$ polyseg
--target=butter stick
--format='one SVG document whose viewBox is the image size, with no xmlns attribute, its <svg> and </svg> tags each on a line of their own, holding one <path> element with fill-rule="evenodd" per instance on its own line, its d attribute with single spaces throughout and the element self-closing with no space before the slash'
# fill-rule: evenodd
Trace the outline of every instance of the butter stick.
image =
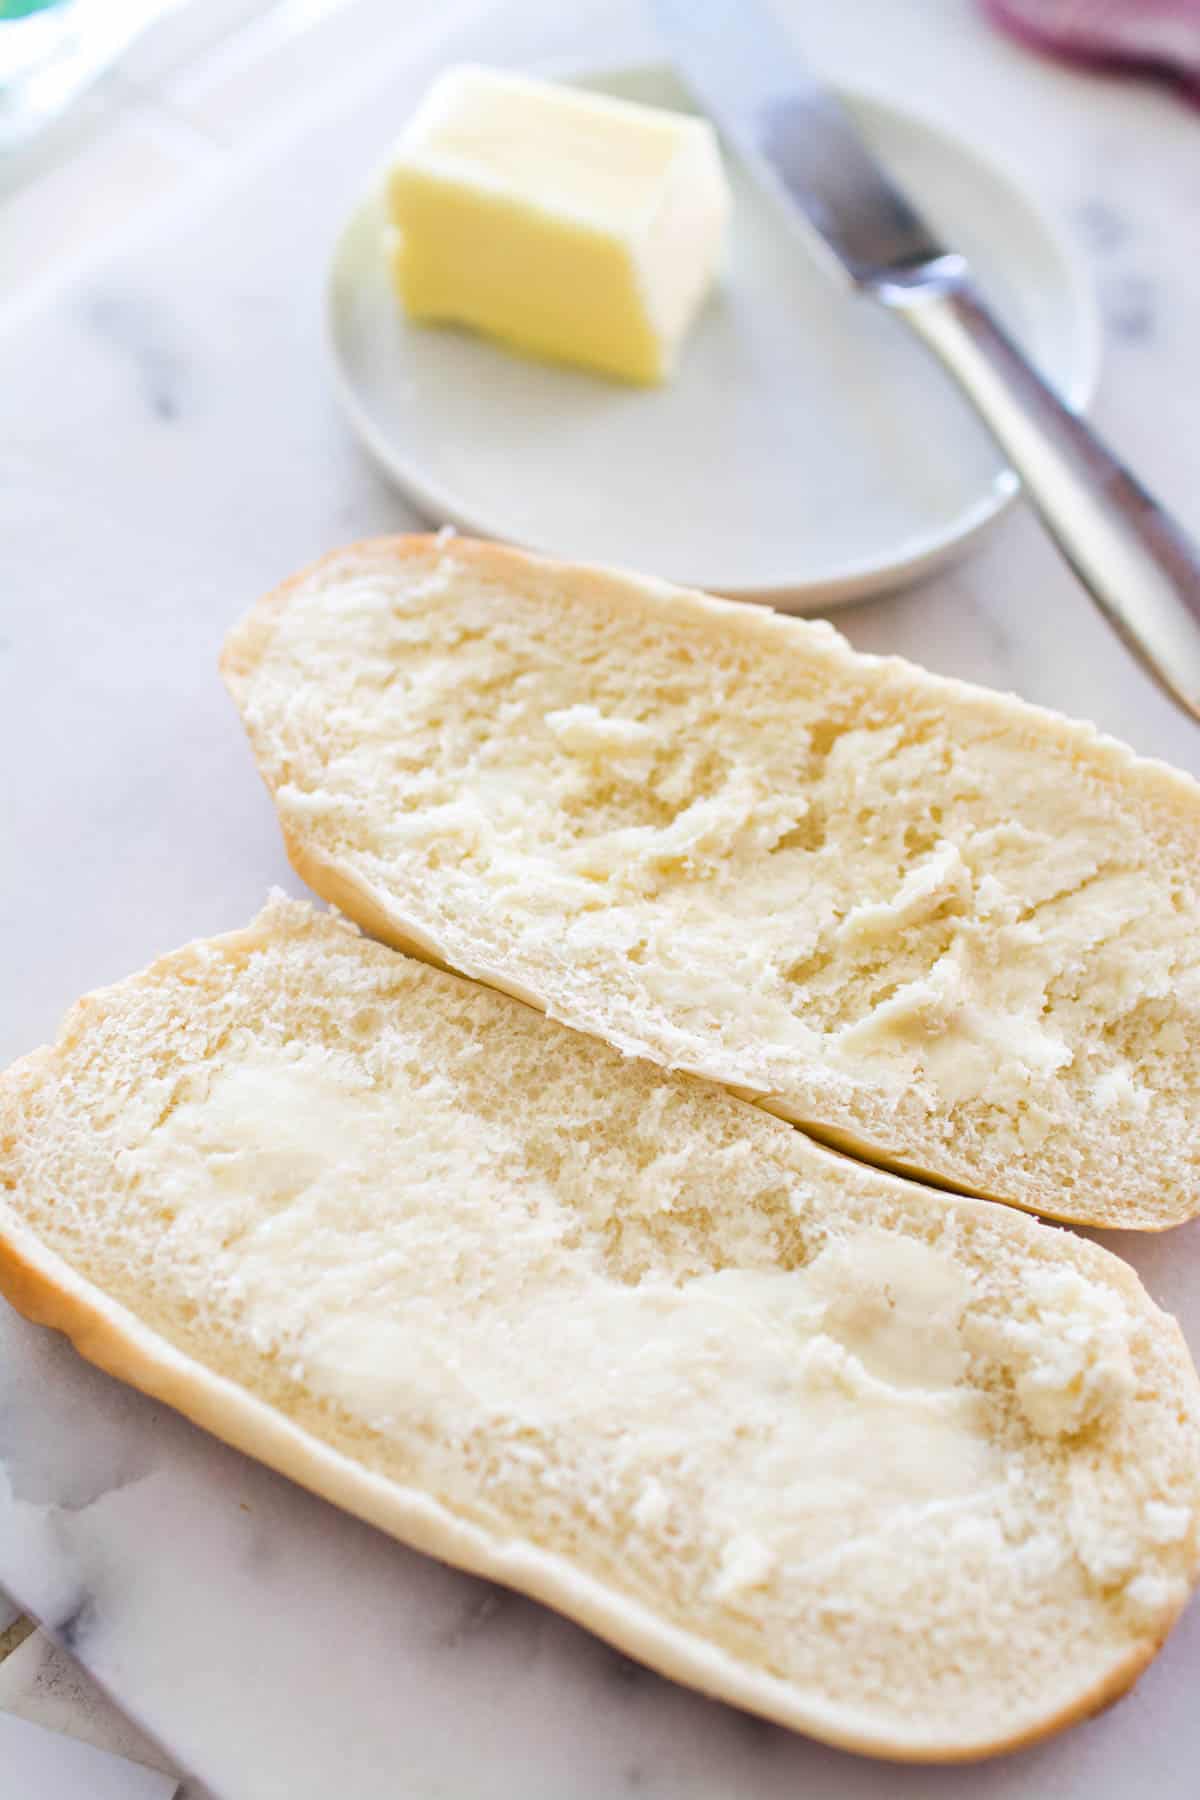
<svg viewBox="0 0 1200 1800">
<path fill-rule="evenodd" d="M 519 76 L 466 65 L 446 72 L 434 84 L 394 153 L 387 180 L 388 210 L 395 243 L 394 264 L 400 299 L 413 319 L 469 326 L 529 355 L 581 365 L 638 383 L 657 383 L 670 375 L 684 337 L 719 264 L 729 206 L 728 190 L 712 128 L 699 118 Z"/>
</svg>

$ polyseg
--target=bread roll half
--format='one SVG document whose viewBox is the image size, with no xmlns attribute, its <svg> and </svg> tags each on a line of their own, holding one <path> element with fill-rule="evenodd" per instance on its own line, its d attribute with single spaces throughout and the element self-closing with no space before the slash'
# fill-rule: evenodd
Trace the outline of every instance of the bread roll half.
<svg viewBox="0 0 1200 1800">
<path fill-rule="evenodd" d="M 514 993 L 624 1050 L 716 1080 L 863 1157 L 1062 1220 L 1158 1230 L 1200 1210 L 1200 789 L 1191 779 L 1052 713 L 891 660 L 854 654 L 833 630 L 613 572 L 557 564 L 480 542 L 416 537 L 364 544 L 330 556 L 267 599 L 230 636 L 223 663 L 300 874 L 374 934 Z"/>
<path fill-rule="evenodd" d="M 1124 1264 L 1102 1249 L 1003 1207 L 923 1189 L 825 1150 L 760 1109 L 553 1024 L 516 1001 L 409 959 L 295 903 L 276 902 L 246 931 L 190 946 L 73 1009 L 60 1038 L 0 1079 L 0 1288 L 29 1316 L 69 1332 L 83 1354 L 253 1455 L 417 1548 L 537 1596 L 669 1676 L 836 1744 L 904 1759 L 977 1757 L 1053 1730 L 1119 1694 L 1154 1653 L 1183 1605 L 1200 1559 L 1200 1389 L 1181 1336 Z"/>
</svg>

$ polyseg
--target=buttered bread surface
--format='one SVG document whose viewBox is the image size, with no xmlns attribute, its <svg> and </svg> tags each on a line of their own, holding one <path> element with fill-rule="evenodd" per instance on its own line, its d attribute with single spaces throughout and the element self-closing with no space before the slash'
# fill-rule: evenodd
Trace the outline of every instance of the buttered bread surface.
<svg viewBox="0 0 1200 1800">
<path fill-rule="evenodd" d="M 74 1010 L 57 1045 L 17 1066 L 0 1082 L 0 1283 L 29 1313 L 71 1331 L 86 1354 L 411 1543 L 540 1595 L 667 1673 L 837 1743 L 903 1756 L 972 1756 L 1049 1730 L 1124 1688 L 1153 1652 L 1185 1601 L 1200 1555 L 1200 1393 L 1182 1338 L 1115 1256 L 1006 1208 L 931 1192 L 837 1156 L 721 1090 L 629 1060 L 503 996 L 411 960 L 297 904 L 277 902 L 246 932 L 191 946 Z"/>
<path fill-rule="evenodd" d="M 887 659 L 856 655 L 829 627 L 724 604 L 632 576 L 552 563 L 471 541 L 411 538 L 358 546 L 330 557 L 259 606 L 228 640 L 224 667 L 277 804 L 292 860 L 313 886 L 375 932 L 502 986 L 631 1051 L 720 1080 L 860 1155 L 1066 1220 L 1149 1229 L 1178 1223 L 1200 1208 L 1195 1121 L 1200 1092 L 1200 789 L 1189 779 L 1057 715 Z"/>
</svg>

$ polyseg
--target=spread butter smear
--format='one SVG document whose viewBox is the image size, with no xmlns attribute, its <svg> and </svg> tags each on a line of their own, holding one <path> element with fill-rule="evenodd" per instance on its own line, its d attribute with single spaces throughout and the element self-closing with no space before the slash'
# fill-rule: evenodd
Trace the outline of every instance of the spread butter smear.
<svg viewBox="0 0 1200 1800">
<path fill-rule="evenodd" d="M 239 1446 L 419 1548 L 539 1596 L 667 1674 L 833 1742 L 902 1757 L 961 1757 L 1024 1741 L 1086 1712 L 1133 1680 L 1182 1608 L 1200 1561 L 1200 1391 L 1182 1339 L 1126 1266 L 1097 1246 L 997 1205 L 935 1193 L 824 1151 L 779 1120 L 713 1087 L 636 1062 L 505 997 L 361 939 L 346 924 L 280 900 L 243 933 L 189 947 L 74 1012 L 60 1041 L 0 1079 L 0 1287 L 30 1315 L 72 1331 L 85 1353 Z"/>
<path fill-rule="evenodd" d="M 1200 790 L 1192 780 L 1054 714 L 887 659 L 856 655 L 829 627 L 732 606 L 631 575 L 546 561 L 493 545 L 409 537 L 339 551 L 257 607 L 228 640 L 224 666 L 279 810 L 291 859 L 311 885 L 375 933 L 513 992 L 628 1051 L 717 1080 L 863 1157 L 1078 1223 L 1163 1229 L 1200 1209 Z"/>
</svg>

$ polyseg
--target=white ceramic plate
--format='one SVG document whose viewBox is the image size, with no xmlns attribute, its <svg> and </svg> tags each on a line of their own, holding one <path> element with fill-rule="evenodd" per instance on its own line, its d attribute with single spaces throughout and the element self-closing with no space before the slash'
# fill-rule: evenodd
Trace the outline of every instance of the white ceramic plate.
<svg viewBox="0 0 1200 1800">
<path fill-rule="evenodd" d="M 850 288 L 729 157 L 735 201 L 727 272 L 694 328 L 672 384 L 650 391 L 523 359 L 461 330 L 408 324 L 392 291 L 383 250 L 379 183 L 361 200 L 337 243 L 329 278 L 329 329 L 339 392 L 359 436 L 405 493 L 434 521 L 567 557 L 626 565 L 719 592 L 797 608 L 828 607 L 910 578 L 947 555 L 998 514 L 1017 485 L 963 399 L 902 323 Z M 1007 176 L 947 132 L 873 96 L 845 94 L 869 141 L 952 244 L 965 251 L 1001 316 L 1072 404 L 1082 409 L 1094 389 L 1100 335 L 1090 290 L 1062 236 Z M 581 85 L 683 109 L 687 97 L 665 66 L 579 78 Z"/>
</svg>

